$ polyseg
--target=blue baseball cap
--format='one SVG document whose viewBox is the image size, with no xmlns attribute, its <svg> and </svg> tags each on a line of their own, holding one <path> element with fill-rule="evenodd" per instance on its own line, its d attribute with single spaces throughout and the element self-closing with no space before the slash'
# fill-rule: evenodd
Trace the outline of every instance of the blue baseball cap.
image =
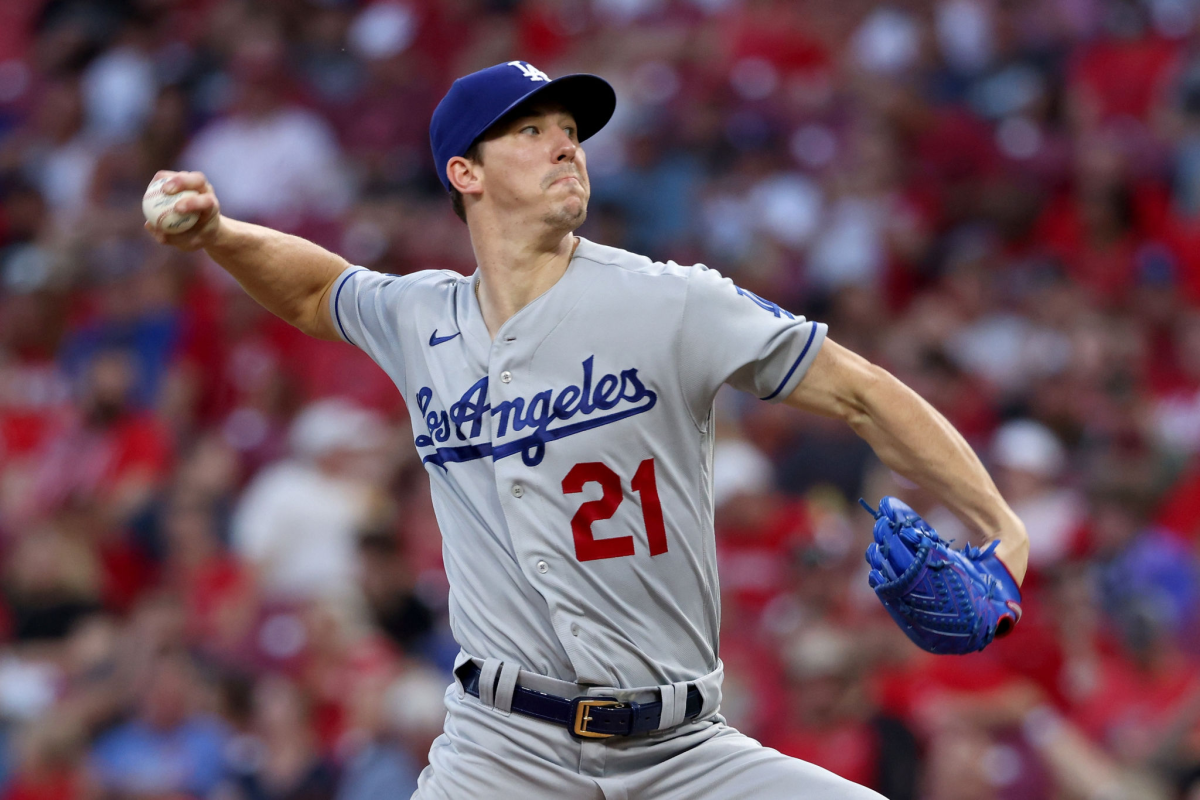
<svg viewBox="0 0 1200 800">
<path fill-rule="evenodd" d="M 616 103 L 615 91 L 607 81 L 592 74 L 573 74 L 552 80 L 542 71 L 523 61 L 511 61 L 472 73 L 456 80 L 434 111 L 430 126 L 430 138 L 436 167 L 440 179 L 448 192 L 452 189 L 445 170 L 450 158 L 465 155 L 478 138 L 497 122 L 522 104 L 534 98 L 561 103 L 575 117 L 579 141 L 584 141 L 603 128 L 612 116 Z"/>
</svg>

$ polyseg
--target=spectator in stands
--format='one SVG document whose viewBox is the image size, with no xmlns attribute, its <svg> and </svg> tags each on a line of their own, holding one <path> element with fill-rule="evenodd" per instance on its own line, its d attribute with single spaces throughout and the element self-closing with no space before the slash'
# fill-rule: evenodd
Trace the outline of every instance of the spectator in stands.
<svg viewBox="0 0 1200 800">
<path fill-rule="evenodd" d="M 311 405 L 298 416 L 290 432 L 292 457 L 266 468 L 249 484 L 232 522 L 233 550 L 256 569 L 265 595 L 272 600 L 293 601 L 323 597 L 345 601 L 356 596 L 355 536 L 370 510 L 372 494 L 387 482 L 389 433 L 381 417 L 344 401 L 328 400 Z"/>
<path fill-rule="evenodd" d="M 236 218 L 294 227 L 308 217 L 327 218 L 345 211 L 350 200 L 350 187 L 332 127 L 325 119 L 286 100 L 288 73 L 286 54 L 287 44 L 279 27 L 266 18 L 252 18 L 237 32 L 231 67 L 235 96 L 231 113 L 199 132 L 180 159 L 187 168 L 202 171 L 221 191 L 224 210 Z"/>
<path fill-rule="evenodd" d="M 346 762 L 336 800 L 387 800 L 415 792 L 421 761 L 413 757 L 413 752 L 427 752 L 429 748 L 408 750 L 397 735 L 397 729 L 390 715 L 393 706 L 387 702 L 392 684 L 387 672 L 378 672 L 360 679 L 349 702 L 350 725 L 348 749 L 352 752 Z M 395 684 L 399 689 L 396 706 L 404 713 L 410 713 L 402 707 L 408 702 L 425 703 L 424 690 L 431 687 L 422 686 L 420 695 L 413 698 L 405 697 L 402 675 Z M 445 713 L 438 715 L 439 730 Z M 441 684 L 441 677 L 434 678 Z"/>
<path fill-rule="evenodd" d="M 378 525 L 368 525 L 359 532 L 357 539 L 360 569 L 360 584 L 369 609 L 376 625 L 398 646 L 407 652 L 415 652 L 428 643 L 428 638 L 434 631 L 434 618 L 432 609 L 415 591 L 414 578 L 395 531 L 383 529 Z"/>
<path fill-rule="evenodd" d="M 100 607 L 102 585 L 101 565 L 87 543 L 51 525 L 45 525 L 25 531 L 8 556 L 3 583 L 3 596 L 12 638 L 19 642 L 61 640 L 69 634 L 75 624 Z"/>
<path fill-rule="evenodd" d="M 871 661 L 869 648 L 847 630 L 819 623 L 811 625 L 791 640 L 784 655 L 789 680 L 787 709 L 769 740 L 783 753 L 815 763 L 855 782 L 875 788 L 892 800 L 912 800 L 917 797 L 916 740 L 903 722 L 879 714 L 870 697 L 865 678 Z"/>
<path fill-rule="evenodd" d="M 166 540 L 166 556 L 162 567 L 165 579 L 180 595 L 187 615 L 188 636 L 212 657 L 220 659 L 236 658 L 244 646 L 258 613 L 258 599 L 251 569 L 226 549 L 219 537 L 216 504 L 193 487 L 184 485 L 172 492 L 162 513 L 162 524 Z"/>
<path fill-rule="evenodd" d="M 232 764 L 225 788 L 235 800 L 334 800 L 337 783 L 337 774 L 332 764 L 318 751 L 309 702 L 299 687 L 281 676 L 269 676 L 259 681 L 254 694 L 252 732 L 256 745 L 243 750 L 245 756 Z"/>
<path fill-rule="evenodd" d="M 1018 420 L 1007 423 L 998 430 L 992 443 L 991 455 L 998 487 L 1032 534 L 1030 560 L 1032 568 L 1041 571 L 1054 566 L 1071 552 L 1086 517 L 1086 508 L 1083 495 L 1063 485 L 1061 479 L 1067 467 L 1064 449 L 1053 432 L 1040 423 L 1030 420 Z"/>
<path fill-rule="evenodd" d="M 138 408 L 133 397 L 138 378 L 136 358 L 126 349 L 104 349 L 97 353 L 85 368 L 76 418 L 46 443 L 29 497 L 34 513 L 43 513 L 66 508 L 84 509 L 93 515 L 93 524 L 103 532 L 127 523 L 147 505 L 171 464 L 172 448 L 161 424 L 152 414 Z"/>
<path fill-rule="evenodd" d="M 76 800 L 94 792 L 84 768 L 85 732 L 72 720 L 62 715 L 50 714 L 29 724 L 21 733 L 18 744 L 18 760 L 15 774 L 0 795 L 3 800 Z"/>
<path fill-rule="evenodd" d="M 36 114 L 28 121 L 28 126 L 7 142 L 8 149 L 0 158 L 0 162 L 7 161 L 7 169 L 19 172 L 36 187 L 53 213 L 51 218 L 59 231 L 64 232 L 85 213 L 92 176 L 100 148 L 83 129 L 83 104 L 79 81 L 72 77 L 62 77 L 49 83 L 41 94 Z"/>
<path fill-rule="evenodd" d="M 92 767 L 102 790 L 122 797 L 178 794 L 205 797 L 217 786 L 224 769 L 224 749 L 228 736 L 225 726 L 215 718 L 201 711 L 199 692 L 201 688 L 192 663 L 183 652 L 169 652 L 157 657 L 152 665 L 147 682 L 141 689 L 136 717 L 105 734 L 97 741 L 91 752 Z"/>
</svg>

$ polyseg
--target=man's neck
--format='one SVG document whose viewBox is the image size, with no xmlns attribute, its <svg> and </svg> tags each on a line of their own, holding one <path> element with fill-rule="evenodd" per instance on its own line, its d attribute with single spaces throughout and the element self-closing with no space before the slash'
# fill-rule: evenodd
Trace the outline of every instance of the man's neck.
<svg viewBox="0 0 1200 800">
<path fill-rule="evenodd" d="M 578 240 L 571 232 L 557 232 L 536 240 L 522 240 L 500 235 L 471 237 L 481 277 L 476 289 L 481 310 L 490 335 L 494 339 L 502 325 L 520 310 L 552 287 L 565 273 Z"/>
</svg>

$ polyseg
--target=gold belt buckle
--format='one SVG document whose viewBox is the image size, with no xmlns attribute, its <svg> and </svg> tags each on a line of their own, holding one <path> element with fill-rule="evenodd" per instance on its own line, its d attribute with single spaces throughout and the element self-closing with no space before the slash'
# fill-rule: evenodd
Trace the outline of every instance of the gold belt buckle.
<svg viewBox="0 0 1200 800">
<path fill-rule="evenodd" d="M 576 709 L 573 732 L 576 736 L 586 738 L 611 738 L 617 734 L 593 732 L 587 731 L 587 723 L 593 719 L 588 713 L 592 707 L 601 707 L 622 706 L 623 702 L 613 699 L 600 699 L 580 698 L 576 701 Z"/>
</svg>

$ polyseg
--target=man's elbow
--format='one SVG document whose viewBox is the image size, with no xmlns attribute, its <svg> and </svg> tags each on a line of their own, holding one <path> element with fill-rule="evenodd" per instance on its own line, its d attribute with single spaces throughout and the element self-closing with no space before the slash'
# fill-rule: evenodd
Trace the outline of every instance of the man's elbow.
<svg viewBox="0 0 1200 800">
<path fill-rule="evenodd" d="M 899 383 L 889 372 L 830 340 L 826 340 L 809 370 L 788 399 L 788 404 L 802 410 L 845 421 L 857 430 L 860 425 L 868 424 L 872 418 L 874 409 L 880 408 L 889 387 Z"/>
<path fill-rule="evenodd" d="M 861 364 L 856 365 L 854 380 L 847 383 L 844 393 L 838 398 L 839 417 L 857 431 L 870 424 L 876 417 L 876 410 L 888 402 L 888 395 L 900 386 L 900 382 L 884 368 L 864 360 Z"/>
</svg>

